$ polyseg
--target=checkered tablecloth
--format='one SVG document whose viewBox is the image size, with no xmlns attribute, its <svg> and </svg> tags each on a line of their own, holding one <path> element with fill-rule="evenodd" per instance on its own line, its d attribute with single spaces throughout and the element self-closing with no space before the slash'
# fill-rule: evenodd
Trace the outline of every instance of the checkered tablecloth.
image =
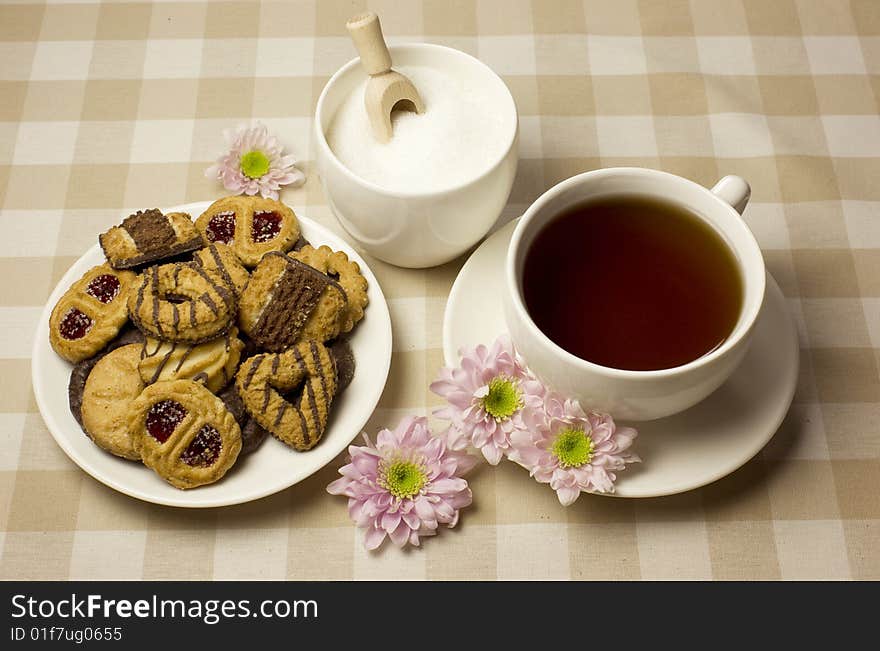
<svg viewBox="0 0 880 651">
<path fill-rule="evenodd" d="M 0 3 L 0 579 L 414 578 L 445 579 L 573 578 L 578 579 L 879 579 L 880 575 L 880 132 L 880 2 L 820 0 L 486 0 L 91 3 Z M 57 279 L 103 230 L 133 210 L 215 198 L 223 192 L 202 173 L 223 148 L 221 129 L 258 117 L 304 161 L 308 184 L 282 195 L 297 211 L 338 231 L 314 171 L 310 129 L 316 98 L 328 77 L 355 54 L 343 27 L 346 18 L 366 5 L 379 13 L 390 42 L 427 40 L 475 54 L 503 76 L 514 95 L 522 118 L 520 171 L 503 218 L 515 217 L 545 189 L 573 173 L 605 166 L 634 165 L 661 168 L 710 186 L 724 174 L 739 174 L 752 182 L 753 200 L 745 214 L 798 325 L 802 369 L 794 406 L 770 445 L 740 471 L 706 488 L 671 498 L 631 501 L 585 496 L 565 510 L 548 487 L 534 483 L 514 464 L 476 470 L 471 478 L 475 501 L 456 528 L 426 542 L 422 550 L 365 552 L 341 500 L 324 493 L 340 463 L 273 497 L 238 507 L 198 511 L 152 506 L 118 494 L 81 472 L 57 447 L 40 417 L 30 387 L 30 352 L 38 315 Z M 409 413 L 428 413 L 438 402 L 426 389 L 442 361 L 441 332 L 445 300 L 463 259 L 437 269 L 404 271 L 369 259 L 389 302 L 395 329 L 391 377 L 368 428 L 371 432 Z"/>
</svg>

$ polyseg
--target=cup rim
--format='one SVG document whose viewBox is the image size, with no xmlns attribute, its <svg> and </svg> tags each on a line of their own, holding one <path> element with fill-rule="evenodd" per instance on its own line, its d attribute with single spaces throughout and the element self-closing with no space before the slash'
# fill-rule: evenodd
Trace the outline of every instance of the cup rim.
<svg viewBox="0 0 880 651">
<path fill-rule="evenodd" d="M 325 100 L 330 88 L 351 69 L 360 63 L 360 57 L 353 58 L 337 70 L 324 85 L 316 104 L 314 126 L 318 147 L 327 159 L 351 181 L 373 192 L 387 196 L 405 199 L 438 197 L 459 191 L 480 182 L 491 174 L 504 163 L 511 150 L 516 144 L 519 128 L 518 111 L 515 100 L 509 88 L 502 78 L 486 64 L 475 57 L 458 49 L 433 43 L 407 43 L 396 45 L 389 45 L 388 48 L 392 55 L 397 51 L 410 50 L 442 50 L 465 59 L 483 69 L 499 81 L 511 103 L 513 114 L 512 128 L 507 143 L 499 157 L 477 176 L 449 187 L 428 191 L 412 191 L 390 190 L 358 176 L 341 162 L 329 146 L 321 124 Z"/>
<path fill-rule="evenodd" d="M 763 304 L 766 286 L 766 270 L 760 248 L 751 230 L 736 210 L 707 188 L 686 178 L 656 169 L 635 167 L 612 167 L 593 170 L 574 175 L 554 185 L 532 202 L 520 219 L 511 237 L 505 262 L 506 290 L 519 317 L 553 353 L 579 369 L 603 374 L 616 379 L 637 380 L 650 380 L 679 375 L 704 366 L 725 355 L 736 346 L 752 331 Z M 620 369 L 599 364 L 583 359 L 564 349 L 551 339 L 538 327 L 525 307 L 521 285 L 516 276 L 516 254 L 521 246 L 523 235 L 527 226 L 549 200 L 575 186 L 598 178 L 615 175 L 641 175 L 645 174 L 667 179 L 674 182 L 689 185 L 710 196 L 721 206 L 735 213 L 747 238 L 748 246 L 753 247 L 764 273 L 757 274 L 757 293 L 758 299 L 741 311 L 742 325 L 735 328 L 722 344 L 710 352 L 679 366 L 652 370 L 638 370 Z"/>
</svg>

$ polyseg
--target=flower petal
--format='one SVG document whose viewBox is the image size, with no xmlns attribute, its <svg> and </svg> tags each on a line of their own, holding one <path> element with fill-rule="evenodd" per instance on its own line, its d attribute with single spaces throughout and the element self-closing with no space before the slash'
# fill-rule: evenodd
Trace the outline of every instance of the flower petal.
<svg viewBox="0 0 880 651">
<path fill-rule="evenodd" d="M 481 447 L 480 450 L 488 463 L 493 466 L 497 466 L 503 457 L 502 450 L 496 446 L 493 442 L 489 442 Z"/>
<path fill-rule="evenodd" d="M 431 492 L 437 494 L 453 494 L 465 490 L 468 486 L 468 482 L 462 478 L 450 477 L 452 478 L 440 479 L 431 483 Z"/>
<path fill-rule="evenodd" d="M 579 488 L 567 487 L 561 487 L 556 490 L 559 501 L 564 506 L 569 506 L 577 500 L 581 492 Z"/>
<path fill-rule="evenodd" d="M 326 489 L 328 493 L 335 495 L 345 495 L 347 490 L 350 483 L 349 479 L 345 477 L 340 478 L 335 480 L 328 485 Z"/>
<path fill-rule="evenodd" d="M 386 537 L 386 532 L 380 528 L 376 527 L 368 528 L 365 533 L 364 542 L 365 548 L 372 551 L 379 547 Z"/>
<path fill-rule="evenodd" d="M 394 531 L 389 533 L 389 537 L 396 546 L 403 547 L 409 540 L 411 529 L 407 526 L 405 522 L 400 522 L 399 526 Z"/>
<path fill-rule="evenodd" d="M 401 516 L 399 512 L 386 512 L 382 517 L 381 522 L 381 526 L 386 532 L 390 534 L 397 529 L 401 522 Z"/>
</svg>

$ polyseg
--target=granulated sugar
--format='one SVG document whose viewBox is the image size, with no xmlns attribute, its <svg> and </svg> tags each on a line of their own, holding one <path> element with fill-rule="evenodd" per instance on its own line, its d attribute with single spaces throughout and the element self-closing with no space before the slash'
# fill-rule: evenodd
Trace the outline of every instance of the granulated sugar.
<svg viewBox="0 0 880 651">
<path fill-rule="evenodd" d="M 420 66 L 400 66 L 397 70 L 410 78 L 420 93 L 425 105 L 425 112 L 421 114 L 407 111 L 396 111 L 392 114 L 393 138 L 387 143 L 378 142 L 372 134 L 364 103 L 365 80 L 345 99 L 330 124 L 326 136 L 331 149 L 343 164 L 358 176 L 387 190 L 409 192 L 427 192 L 443 190 L 472 180 L 485 172 L 502 157 L 510 142 L 512 127 L 509 116 L 501 115 L 496 104 L 493 112 L 492 90 L 437 69 Z"/>
</svg>

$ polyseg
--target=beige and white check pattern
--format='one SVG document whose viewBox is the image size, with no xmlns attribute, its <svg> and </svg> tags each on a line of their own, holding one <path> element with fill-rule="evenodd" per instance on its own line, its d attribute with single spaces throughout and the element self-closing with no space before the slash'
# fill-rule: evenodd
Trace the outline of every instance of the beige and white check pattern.
<svg viewBox="0 0 880 651">
<path fill-rule="evenodd" d="M 0 577 L 7 579 L 414 578 L 445 579 L 879 579 L 880 573 L 880 134 L 880 3 L 876 0 L 485 0 L 91 3 L 0 1 L 0 513 Z M 380 13 L 390 41 L 424 40 L 448 44 L 476 55 L 505 77 L 521 114 L 521 162 L 505 218 L 516 216 L 543 190 L 575 172 L 611 165 L 656 166 L 710 186 L 723 174 L 739 174 L 752 182 L 753 200 L 746 214 L 799 327 L 802 375 L 792 411 L 771 444 L 743 469 L 707 488 L 672 498 L 631 501 L 584 496 L 569 510 L 512 464 L 473 473 L 474 502 L 456 529 L 429 540 L 421 551 L 365 553 L 342 501 L 323 492 L 338 463 L 287 491 L 247 506 L 191 512 L 144 504 L 107 489 L 72 465 L 43 425 L 30 389 L 29 353 L 39 312 L 56 280 L 104 229 L 132 210 L 214 198 L 222 192 L 201 174 L 222 148 L 221 129 L 259 117 L 313 170 L 310 128 L 314 103 L 327 78 L 354 54 L 344 30 L 344 19 L 366 5 Z M 426 389 L 441 362 L 441 322 L 448 290 L 463 260 L 423 272 L 398 269 L 370 260 L 391 307 L 395 343 L 391 376 L 369 430 L 394 423 L 405 413 L 426 413 L 438 402 Z M 283 195 L 295 209 L 338 230 L 313 172 L 306 186 Z"/>
</svg>

